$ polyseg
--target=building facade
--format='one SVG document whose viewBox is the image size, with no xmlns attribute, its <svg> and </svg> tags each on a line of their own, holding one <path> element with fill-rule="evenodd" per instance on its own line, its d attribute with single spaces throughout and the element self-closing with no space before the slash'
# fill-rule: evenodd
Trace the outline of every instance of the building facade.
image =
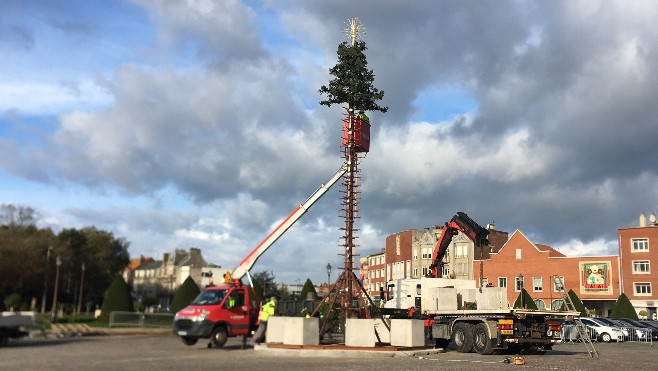
<svg viewBox="0 0 658 371">
<path fill-rule="evenodd" d="M 530 294 L 538 308 L 559 308 L 562 304 L 560 283 L 565 292 L 573 290 L 586 307 L 598 316 L 609 316 L 621 291 L 621 283 L 618 256 L 598 256 L 568 257 L 549 246 L 531 242 L 521 231 L 517 230 L 497 252 L 491 252 L 488 258 L 482 260 L 482 284 L 497 287 L 506 287 L 509 302 L 514 303 L 523 287 Z M 480 279 L 479 270 L 474 268 L 476 281 Z M 480 261 L 476 259 L 474 266 L 479 266 Z"/>
<path fill-rule="evenodd" d="M 163 260 L 156 261 L 151 259 L 137 268 L 131 273 L 124 272 L 124 276 L 132 276 L 132 293 L 135 299 L 140 302 L 146 300 L 151 301 L 155 300 L 156 306 L 161 309 L 169 308 L 170 302 L 176 289 L 190 276 L 200 288 L 214 284 L 215 280 L 222 282 L 224 273 L 228 270 L 206 262 L 198 248 L 191 248 L 187 251 L 182 249 L 176 249 L 173 254 L 163 253 Z"/>
<path fill-rule="evenodd" d="M 378 298 L 380 294 L 380 290 L 385 290 L 386 279 L 385 275 L 386 265 L 386 259 L 385 248 L 376 253 L 372 254 L 367 257 L 367 261 L 368 271 L 364 280 L 364 288 L 366 288 L 371 298 Z"/>
<path fill-rule="evenodd" d="M 658 296 L 653 289 L 654 283 L 658 284 L 658 225 L 655 214 L 650 215 L 648 224 L 645 215 L 641 213 L 639 227 L 625 228 L 618 228 L 619 255 L 622 281 L 621 283 L 622 289 L 637 311 L 646 311 L 646 318 L 654 319 L 658 317 L 657 312 Z"/>
</svg>

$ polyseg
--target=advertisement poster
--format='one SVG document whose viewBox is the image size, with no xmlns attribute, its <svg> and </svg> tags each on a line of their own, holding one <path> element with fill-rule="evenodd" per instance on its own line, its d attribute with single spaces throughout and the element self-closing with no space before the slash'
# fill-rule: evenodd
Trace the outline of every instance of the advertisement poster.
<svg viewBox="0 0 658 371">
<path fill-rule="evenodd" d="M 586 293 L 596 293 L 607 294 L 612 292 L 611 281 L 611 262 L 580 262 L 581 288 L 581 292 Z"/>
</svg>

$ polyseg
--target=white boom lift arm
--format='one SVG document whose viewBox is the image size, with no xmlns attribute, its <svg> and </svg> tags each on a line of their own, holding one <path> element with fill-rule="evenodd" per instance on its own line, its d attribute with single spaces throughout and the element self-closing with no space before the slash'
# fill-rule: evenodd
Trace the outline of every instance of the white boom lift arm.
<svg viewBox="0 0 658 371">
<path fill-rule="evenodd" d="M 233 270 L 229 279 L 240 280 L 244 275 L 248 273 L 261 255 L 273 244 L 303 215 L 307 212 L 309 208 L 329 190 L 347 171 L 347 166 L 345 163 L 333 176 L 326 184 L 322 184 L 304 203 L 300 205 L 285 219 Z"/>
</svg>

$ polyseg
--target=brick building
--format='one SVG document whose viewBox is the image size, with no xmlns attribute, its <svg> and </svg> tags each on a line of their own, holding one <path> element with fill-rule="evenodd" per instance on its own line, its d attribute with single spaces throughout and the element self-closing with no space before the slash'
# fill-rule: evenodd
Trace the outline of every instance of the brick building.
<svg viewBox="0 0 658 371">
<path fill-rule="evenodd" d="M 364 288 L 368 290 L 369 295 L 373 298 L 378 298 L 380 294 L 380 288 L 385 288 L 386 279 L 385 275 L 386 263 L 385 249 L 382 249 L 380 252 L 372 254 L 367 257 L 367 261 L 368 271 L 366 276 L 364 279 Z"/>
<path fill-rule="evenodd" d="M 618 229 L 619 254 L 622 280 L 622 289 L 638 312 L 645 309 L 648 318 L 655 319 L 657 315 L 656 309 L 658 301 L 658 295 L 653 290 L 653 283 L 658 283 L 658 225 L 655 214 L 650 215 L 648 225 L 645 215 L 641 213 L 638 227 Z"/>
<path fill-rule="evenodd" d="M 565 291 L 572 289 L 588 309 L 594 310 L 597 316 L 607 316 L 612 309 L 621 291 L 619 260 L 618 256 L 600 256 L 568 257 L 549 246 L 532 243 L 521 231 L 517 230 L 497 252 L 491 252 L 488 258 L 482 259 L 483 283 L 496 287 L 507 287 L 508 300 L 512 304 L 519 295 L 522 285 L 534 300 L 538 308 L 543 308 L 561 305 L 560 293 L 554 281 L 554 276 L 561 277 Z M 480 280 L 479 269 L 475 269 L 475 279 Z M 475 258 L 474 265 L 479 267 L 480 260 Z"/>
</svg>

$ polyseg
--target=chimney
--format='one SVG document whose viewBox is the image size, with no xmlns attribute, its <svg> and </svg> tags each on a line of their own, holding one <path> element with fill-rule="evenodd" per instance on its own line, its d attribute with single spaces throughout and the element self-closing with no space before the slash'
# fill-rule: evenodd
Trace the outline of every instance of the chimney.
<svg viewBox="0 0 658 371">
<path fill-rule="evenodd" d="M 167 263 L 168 265 L 169 259 L 170 254 L 168 253 L 164 253 L 163 259 L 163 263 L 166 265 Z"/>
<path fill-rule="evenodd" d="M 655 213 L 651 213 L 649 217 L 649 222 L 650 222 L 652 226 L 658 226 L 658 223 L 656 219 L 656 215 Z"/>
<path fill-rule="evenodd" d="M 646 217 L 644 213 L 641 213 L 639 217 L 639 227 L 646 227 Z"/>
<path fill-rule="evenodd" d="M 491 223 L 487 224 L 486 229 L 489 230 L 495 230 L 495 225 L 493 220 Z"/>
</svg>

